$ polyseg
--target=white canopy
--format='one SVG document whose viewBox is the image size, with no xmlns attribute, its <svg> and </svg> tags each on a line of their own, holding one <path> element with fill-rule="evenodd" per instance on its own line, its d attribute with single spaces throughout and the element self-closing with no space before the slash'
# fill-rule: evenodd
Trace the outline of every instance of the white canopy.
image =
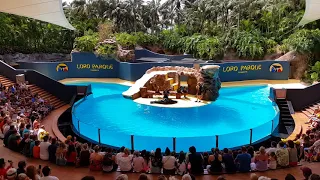
<svg viewBox="0 0 320 180">
<path fill-rule="evenodd" d="M 43 21 L 54 24 L 73 30 L 75 29 L 68 21 L 65 16 L 64 13 L 61 0 L 0 0 L 0 12 L 3 12 L 18 15 L 27 17 Z"/>
<path fill-rule="evenodd" d="M 303 17 L 298 26 L 302 26 L 316 20 L 320 19 L 320 0 L 306 0 L 306 8 L 305 13 Z"/>
</svg>

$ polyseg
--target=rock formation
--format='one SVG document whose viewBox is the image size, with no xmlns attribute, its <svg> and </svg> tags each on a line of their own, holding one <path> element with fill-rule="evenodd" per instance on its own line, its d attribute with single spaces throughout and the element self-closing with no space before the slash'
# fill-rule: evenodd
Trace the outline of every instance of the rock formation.
<svg viewBox="0 0 320 180">
<path fill-rule="evenodd" d="M 172 66 L 154 67 L 148 70 L 146 73 L 150 73 L 156 71 L 167 71 L 168 73 L 175 72 L 180 76 L 187 76 L 188 92 L 189 94 L 196 95 L 197 91 L 197 84 L 202 84 L 203 93 L 201 94 L 203 95 L 202 99 L 208 101 L 215 101 L 219 95 L 219 91 L 221 87 L 221 83 L 218 76 L 219 72 L 219 66 L 215 65 L 207 65 L 202 67 L 199 71 L 193 68 L 184 67 L 178 66 Z M 158 90 L 156 89 L 158 86 L 160 91 L 167 89 L 165 88 L 170 88 L 170 84 L 166 80 L 165 75 L 156 75 L 148 81 L 144 86 L 149 90 Z"/>
<path fill-rule="evenodd" d="M 124 49 L 119 45 L 118 44 L 117 56 L 120 61 L 126 61 L 135 60 L 135 51 L 133 50 L 128 50 Z"/>
<path fill-rule="evenodd" d="M 289 61 L 290 63 L 290 70 L 291 70 L 289 79 L 290 78 L 297 79 L 301 79 L 308 68 L 308 56 L 306 55 L 304 55 L 294 51 L 291 51 L 282 56 L 275 60 L 280 61 Z"/>
<path fill-rule="evenodd" d="M 219 91 L 221 87 L 221 84 L 220 79 L 218 76 L 219 70 L 219 66 L 215 65 L 206 65 L 208 66 L 203 66 L 200 70 L 200 72 L 203 78 L 203 86 L 202 91 L 203 89 L 202 95 L 202 99 L 208 101 L 215 101 L 219 96 Z"/>
</svg>

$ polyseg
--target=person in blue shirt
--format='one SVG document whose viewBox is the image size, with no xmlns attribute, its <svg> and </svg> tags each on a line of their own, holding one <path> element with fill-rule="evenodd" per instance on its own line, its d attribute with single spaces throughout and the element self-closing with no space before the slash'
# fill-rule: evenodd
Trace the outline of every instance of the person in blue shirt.
<svg viewBox="0 0 320 180">
<path fill-rule="evenodd" d="M 27 124 L 25 129 L 23 130 L 22 135 L 23 136 L 25 135 L 23 134 L 29 133 L 30 135 L 30 131 L 31 125 L 29 124 Z"/>
<path fill-rule="evenodd" d="M 241 172 L 249 172 L 251 169 L 251 165 L 250 167 L 251 161 L 251 155 L 247 153 L 247 149 L 244 145 L 241 149 L 242 153 L 237 155 L 236 159 L 235 160 L 236 163 L 238 163 L 238 170 Z"/>
</svg>

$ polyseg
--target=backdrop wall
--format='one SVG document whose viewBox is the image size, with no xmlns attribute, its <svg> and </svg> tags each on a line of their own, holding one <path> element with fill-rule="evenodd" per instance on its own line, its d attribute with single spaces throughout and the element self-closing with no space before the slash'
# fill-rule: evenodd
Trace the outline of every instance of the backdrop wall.
<svg viewBox="0 0 320 180">
<path fill-rule="evenodd" d="M 33 69 L 42 73 L 56 80 L 59 80 L 67 78 L 120 78 L 125 80 L 134 81 L 138 79 L 149 69 L 155 66 L 178 66 L 193 67 L 193 64 L 162 63 L 156 63 L 152 62 L 148 63 L 132 63 L 120 62 L 114 59 L 106 59 L 99 57 L 92 53 L 72 53 L 72 62 L 59 62 L 27 63 L 18 63 L 20 64 L 19 68 L 24 69 Z M 262 79 L 273 80 L 286 80 L 289 76 L 289 63 L 286 61 L 246 61 L 248 62 L 224 63 L 219 63 L 220 69 L 219 75 L 222 82 Z M 209 65 L 209 63 L 205 64 L 200 64 L 200 66 Z"/>
</svg>

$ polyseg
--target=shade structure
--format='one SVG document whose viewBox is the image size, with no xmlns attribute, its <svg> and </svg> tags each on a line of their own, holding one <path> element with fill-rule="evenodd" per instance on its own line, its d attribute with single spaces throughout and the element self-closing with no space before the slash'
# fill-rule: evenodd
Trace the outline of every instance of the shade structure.
<svg viewBox="0 0 320 180">
<path fill-rule="evenodd" d="M 314 21 L 320 19 L 320 0 L 306 0 L 306 8 L 305 13 L 302 19 L 299 24 L 299 26 L 302 26 L 309 23 Z"/>
<path fill-rule="evenodd" d="M 35 19 L 54 24 L 73 30 L 75 29 L 68 21 L 65 16 L 64 13 L 62 5 L 62 0 L 0 0 L 0 12 L 3 12 L 18 15 L 27 17 Z"/>
</svg>

